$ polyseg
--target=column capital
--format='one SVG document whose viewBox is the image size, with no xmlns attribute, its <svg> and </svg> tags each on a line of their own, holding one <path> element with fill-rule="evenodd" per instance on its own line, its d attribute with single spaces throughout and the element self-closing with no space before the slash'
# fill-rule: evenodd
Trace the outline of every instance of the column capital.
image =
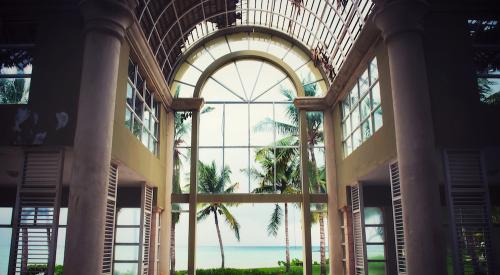
<svg viewBox="0 0 500 275">
<path fill-rule="evenodd" d="M 426 14 L 428 10 L 428 4 L 422 0 L 375 0 L 374 21 L 376 25 L 382 32 L 382 36 L 386 42 L 398 34 L 409 32 L 421 32 L 423 29 L 422 19 Z"/>
<path fill-rule="evenodd" d="M 128 0 L 82 0 L 80 3 L 80 9 L 84 18 L 85 24 L 85 32 L 94 31 L 99 31 L 107 33 L 117 37 L 120 41 L 124 38 L 126 30 L 133 22 L 134 16 L 133 10 L 135 7 L 134 1 Z"/>
</svg>

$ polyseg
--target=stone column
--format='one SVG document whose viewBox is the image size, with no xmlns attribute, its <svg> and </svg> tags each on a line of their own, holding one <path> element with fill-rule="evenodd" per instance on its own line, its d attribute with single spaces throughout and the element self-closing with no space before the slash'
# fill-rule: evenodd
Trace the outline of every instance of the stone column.
<svg viewBox="0 0 500 275">
<path fill-rule="evenodd" d="M 336 180 L 336 172 L 334 132 L 334 126 L 333 111 L 329 109 L 324 111 L 324 133 L 325 147 L 326 175 L 328 194 L 328 210 L 329 244 L 330 274 L 343 274 L 343 265 L 342 261 L 343 257 L 342 248 L 342 239 L 341 216 L 339 212 L 339 205 L 338 203 L 339 199 L 338 184 Z"/>
<path fill-rule="evenodd" d="M 381 32 L 387 47 L 390 68 L 394 113 L 395 129 L 401 185 L 407 269 L 409 275 L 430 274 L 445 274 L 444 247 L 440 217 L 440 206 L 437 165 L 429 91 L 422 36 L 422 21 L 427 9 L 426 4 L 419 0 L 398 0 L 388 1 L 378 0 L 376 4 L 374 21 Z"/>
<path fill-rule="evenodd" d="M 85 0 L 80 3 L 85 25 L 85 37 L 77 123 L 74 145 L 74 159 L 70 185 L 69 209 L 64 266 L 65 273 L 77 275 L 100 274 L 102 270 L 103 251 L 105 223 L 106 199 L 109 167 L 111 158 L 112 134 L 119 59 L 121 44 L 124 37 L 126 28 L 132 23 L 133 13 L 125 1 L 109 0 Z"/>
</svg>

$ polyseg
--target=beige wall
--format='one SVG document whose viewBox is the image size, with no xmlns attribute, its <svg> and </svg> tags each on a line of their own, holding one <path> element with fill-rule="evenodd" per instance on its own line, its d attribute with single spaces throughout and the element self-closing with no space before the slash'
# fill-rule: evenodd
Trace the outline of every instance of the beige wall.
<svg viewBox="0 0 500 275">
<path fill-rule="evenodd" d="M 344 158 L 342 146 L 342 136 L 340 107 L 337 103 L 333 110 L 334 122 L 335 151 L 337 179 L 339 194 L 339 207 L 346 205 L 346 186 L 350 185 L 373 170 L 381 165 L 387 165 L 388 162 L 396 158 L 396 148 L 392 101 L 390 82 L 390 77 L 388 59 L 385 46 L 382 42 L 378 42 L 365 56 L 346 86 L 345 90 L 341 92 L 343 98 L 352 88 L 356 80 L 367 67 L 369 61 L 375 56 L 377 57 L 380 80 L 381 98 L 381 104 L 383 112 L 383 126 L 348 156 Z"/>
<path fill-rule="evenodd" d="M 126 42 L 123 42 L 120 59 L 117 88 L 113 134 L 112 159 L 122 165 L 126 166 L 145 179 L 148 185 L 158 187 L 158 206 L 164 207 L 164 196 L 166 180 L 166 152 L 167 114 L 164 107 L 161 108 L 160 115 L 160 126 L 159 149 L 158 157 L 151 153 L 132 133 L 125 125 L 126 93 L 128 63 L 130 51 L 129 47 Z"/>
</svg>

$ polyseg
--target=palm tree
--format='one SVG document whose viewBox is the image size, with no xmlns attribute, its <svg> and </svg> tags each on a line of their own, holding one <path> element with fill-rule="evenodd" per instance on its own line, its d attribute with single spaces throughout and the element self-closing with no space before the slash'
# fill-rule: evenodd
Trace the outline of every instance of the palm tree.
<svg viewBox="0 0 500 275">
<path fill-rule="evenodd" d="M 256 160 L 264 171 L 262 172 L 254 168 L 248 171 L 252 178 L 258 181 L 259 186 L 252 191 L 254 193 L 273 193 L 277 191 L 281 194 L 298 194 L 300 187 L 299 183 L 300 179 L 299 161 L 297 157 L 297 148 L 289 147 L 272 149 L 272 147 L 268 147 L 257 150 L 256 155 Z M 278 230 L 281 224 L 283 215 L 283 210 L 279 204 L 275 204 L 267 229 L 268 235 L 277 236 Z M 290 268 L 289 234 L 288 225 L 288 203 L 284 203 L 284 208 L 285 246 L 285 263 L 286 273 Z M 294 142 L 292 137 L 288 137 L 277 142 L 276 146 L 290 146 Z M 275 166 L 276 168 L 276 183 L 275 181 Z"/>
<path fill-rule="evenodd" d="M 199 175 L 198 182 L 198 189 L 201 193 L 216 194 L 226 194 L 233 193 L 238 187 L 239 183 L 233 183 L 226 187 L 230 181 L 230 176 L 231 172 L 228 166 L 224 166 L 221 171 L 217 174 L 217 168 L 214 161 L 207 165 L 199 161 L 198 168 Z M 234 217 L 229 211 L 223 203 L 209 203 L 202 206 L 202 208 L 197 214 L 197 220 L 200 221 L 205 219 L 211 214 L 213 214 L 220 248 L 221 258 L 221 268 L 224 269 L 224 259 L 225 259 L 222 240 L 219 225 L 219 215 L 224 216 L 226 221 L 226 222 L 234 233 L 237 240 L 240 241 L 240 236 L 239 232 L 240 226 Z"/>
<path fill-rule="evenodd" d="M 321 186 L 319 178 L 319 172 L 313 147 L 323 140 L 323 133 L 321 127 L 323 119 L 321 113 L 317 112 L 308 112 L 306 116 L 307 124 L 307 142 L 309 157 L 309 184 L 311 189 L 318 193 L 322 193 L 324 190 Z M 293 137 L 295 137 L 298 144 L 299 128 L 299 112 L 295 106 L 291 104 L 287 108 L 286 113 L 290 121 L 290 123 L 275 121 L 269 118 L 266 119 L 256 126 L 256 130 L 268 130 L 276 128 L 279 133 Z M 325 235 L 324 220 L 324 213 L 318 211 L 318 219 L 320 227 L 320 234 L 321 238 L 320 243 L 321 265 L 321 275 L 326 274 L 325 246 L 324 233 Z M 316 96 L 317 88 L 315 83 L 304 85 L 304 90 L 305 96 Z M 294 93 L 290 90 L 284 89 L 280 92 L 291 102 L 295 97 Z"/>
</svg>

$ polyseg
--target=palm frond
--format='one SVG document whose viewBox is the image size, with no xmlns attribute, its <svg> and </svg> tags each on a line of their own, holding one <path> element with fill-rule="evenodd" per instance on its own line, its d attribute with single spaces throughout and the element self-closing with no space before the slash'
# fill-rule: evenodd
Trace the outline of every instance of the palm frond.
<svg viewBox="0 0 500 275">
<path fill-rule="evenodd" d="M 240 226 L 239 224 L 234 217 L 229 211 L 222 203 L 220 206 L 219 204 L 219 209 L 222 210 L 223 216 L 224 214 L 225 220 L 226 222 L 234 233 L 237 240 L 239 241 L 240 239 L 240 234 L 239 232 Z"/>
<path fill-rule="evenodd" d="M 197 221 L 201 221 L 207 218 L 210 214 L 212 210 L 212 206 L 210 205 L 205 208 L 199 211 L 198 210 L 197 217 Z"/>
<path fill-rule="evenodd" d="M 270 219 L 267 229 L 268 235 L 277 236 L 280 224 L 281 224 L 282 217 L 283 215 L 282 210 L 279 204 L 275 204 L 275 207 Z"/>
</svg>

